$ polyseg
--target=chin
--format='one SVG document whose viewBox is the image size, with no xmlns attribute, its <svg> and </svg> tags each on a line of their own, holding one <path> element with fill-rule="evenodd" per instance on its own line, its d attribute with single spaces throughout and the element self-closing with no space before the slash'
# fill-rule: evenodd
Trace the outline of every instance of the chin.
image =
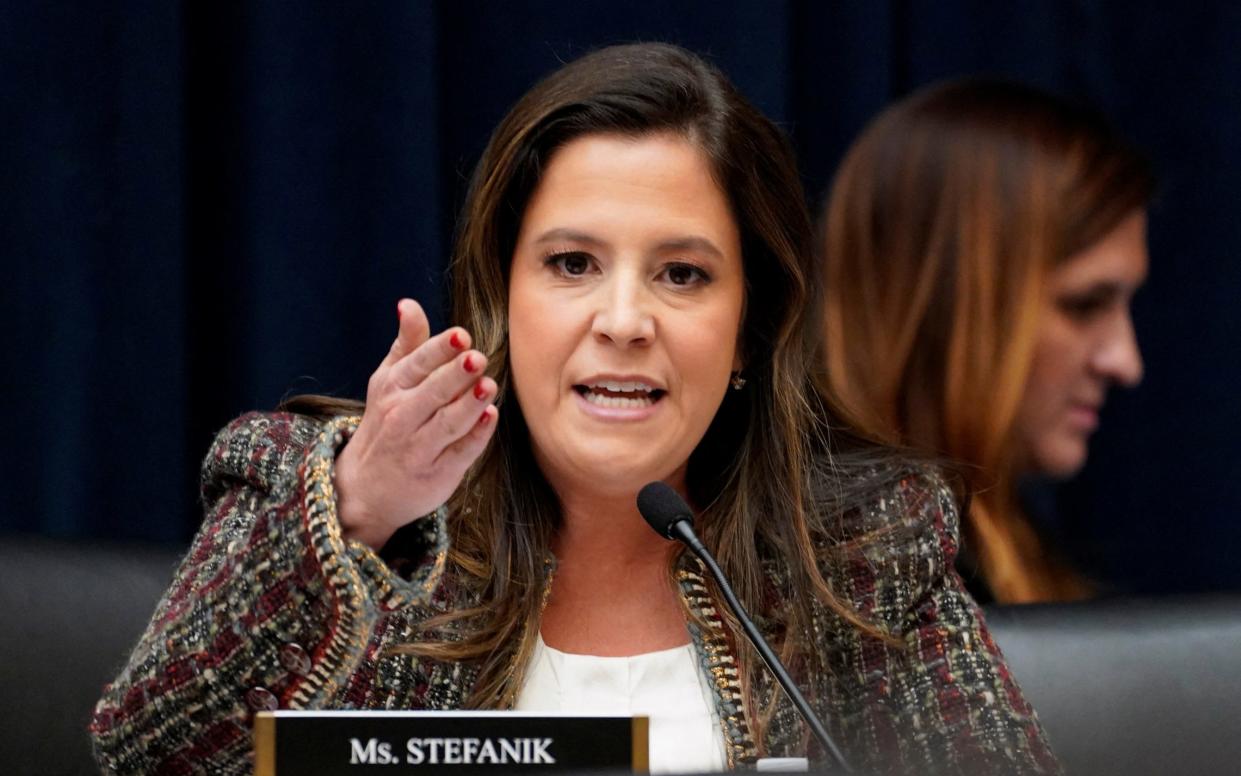
<svg viewBox="0 0 1241 776">
<path fill-rule="evenodd" d="M 664 456 L 652 455 L 648 449 L 637 453 L 632 447 L 627 446 L 620 449 L 606 447 L 580 452 L 564 463 L 563 471 L 574 480 L 587 486 L 601 494 L 614 495 L 634 494 L 649 482 L 664 479 L 672 473 L 662 463 Z"/>
<path fill-rule="evenodd" d="M 1056 444 L 1048 446 L 1036 456 L 1038 473 L 1056 479 L 1068 479 L 1079 473 L 1086 463 L 1088 448 L 1085 440 L 1075 440 L 1058 440 Z"/>
<path fill-rule="evenodd" d="M 649 482 L 663 478 L 649 469 L 641 468 L 620 467 L 613 465 L 605 467 L 578 467 L 575 473 L 578 481 L 593 491 L 596 495 L 604 497 L 636 496 L 637 492 Z"/>
</svg>

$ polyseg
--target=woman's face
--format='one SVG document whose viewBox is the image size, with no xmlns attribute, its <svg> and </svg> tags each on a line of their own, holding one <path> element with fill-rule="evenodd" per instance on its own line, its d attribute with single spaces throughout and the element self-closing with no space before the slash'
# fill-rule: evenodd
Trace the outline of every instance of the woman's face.
<svg viewBox="0 0 1241 776">
<path fill-rule="evenodd" d="M 695 146 L 672 133 L 636 137 L 584 135 L 556 150 L 527 206 L 512 260 L 509 293 L 510 362 L 515 389 L 541 469 L 556 489 L 585 488 L 601 495 L 628 496 L 651 480 L 664 480 L 683 488 L 687 459 L 705 433 L 728 388 L 730 371 L 739 368 L 738 342 L 745 288 L 739 233 L 725 195 L 713 178 L 707 160 Z"/>
<path fill-rule="evenodd" d="M 1098 425 L 1098 416 L 1110 385 L 1135 386 L 1141 379 L 1143 366 L 1130 314 L 1130 301 L 1147 274 L 1146 213 L 1140 209 L 1125 219 L 1108 235 L 1054 269 L 1049 276 L 1031 371 L 1018 416 L 1019 462 L 1022 471 L 1064 478 L 1075 473 L 1085 464 L 1090 436 Z"/>
</svg>

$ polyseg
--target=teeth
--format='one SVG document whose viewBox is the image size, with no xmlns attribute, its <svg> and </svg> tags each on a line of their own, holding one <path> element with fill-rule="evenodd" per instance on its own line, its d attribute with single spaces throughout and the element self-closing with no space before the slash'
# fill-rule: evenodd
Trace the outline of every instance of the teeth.
<svg viewBox="0 0 1241 776">
<path fill-rule="evenodd" d="M 642 382 L 598 381 L 588 384 L 588 387 L 593 389 L 600 388 L 618 393 L 628 393 L 639 392 L 649 393 L 653 391 L 653 387 Z"/>
<path fill-rule="evenodd" d="M 636 398 L 614 397 L 605 396 L 601 394 L 593 392 L 587 392 L 585 395 L 586 400 L 595 405 L 608 408 L 639 408 L 649 406 L 653 404 L 653 400 L 648 397 Z"/>
</svg>

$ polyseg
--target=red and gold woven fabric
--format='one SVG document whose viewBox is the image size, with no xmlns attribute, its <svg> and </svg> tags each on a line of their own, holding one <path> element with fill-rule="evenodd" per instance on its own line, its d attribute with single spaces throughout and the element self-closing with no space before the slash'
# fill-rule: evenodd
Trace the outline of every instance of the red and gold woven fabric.
<svg viewBox="0 0 1241 776">
<path fill-rule="evenodd" d="M 389 647 L 419 639 L 421 622 L 454 606 L 445 567 L 448 545 L 444 508 L 418 521 L 419 540 L 398 574 L 366 546 L 343 539 L 335 512 L 331 466 L 356 425 L 356 417 L 324 423 L 297 415 L 255 413 L 238 418 L 218 435 L 203 465 L 204 523 L 129 661 L 98 703 L 91 725 L 98 763 L 106 773 L 243 774 L 252 772 L 251 726 L 254 712 L 266 709 L 460 709 L 476 678 L 471 666 L 390 653 Z M 790 667 L 860 773 L 1059 773 L 1040 726 L 953 568 L 959 521 L 952 492 L 932 473 L 916 471 L 876 493 L 873 502 L 846 517 L 862 540 L 846 562 L 827 564 L 824 569 L 837 596 L 890 637 L 869 635 L 823 607 L 812 626 L 819 654 Z M 747 769 L 761 756 L 819 756 L 791 704 L 777 697 L 765 725 L 749 721 L 736 659 L 737 644 L 695 559 L 685 556 L 676 575 L 690 615 L 689 630 L 705 673 L 712 678 L 730 766 Z M 788 573 L 775 557 L 768 566 L 770 602 L 755 620 L 776 630 Z M 776 698 L 767 676 L 755 676 L 752 697 Z"/>
</svg>

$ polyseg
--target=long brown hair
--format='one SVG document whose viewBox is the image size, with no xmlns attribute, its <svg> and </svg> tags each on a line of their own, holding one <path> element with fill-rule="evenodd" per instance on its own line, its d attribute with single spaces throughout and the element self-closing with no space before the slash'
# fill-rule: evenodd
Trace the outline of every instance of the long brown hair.
<svg viewBox="0 0 1241 776">
<path fill-rule="evenodd" d="M 1149 167 L 1097 113 L 1031 87 L 990 79 L 965 79 L 928 87 L 884 111 L 850 148 L 835 177 L 826 210 L 824 244 L 826 265 L 825 333 L 829 384 L 857 426 L 884 442 L 908 446 L 959 461 L 976 496 L 965 522 L 965 538 L 992 593 L 1001 601 L 1049 600 L 1081 597 L 1089 587 L 1043 546 L 1016 503 L 1014 425 L 1031 365 L 1045 277 L 1051 268 L 1103 237 L 1127 215 L 1146 204 L 1153 186 Z"/>
<path fill-rule="evenodd" d="M 688 465 L 688 493 L 701 513 L 702 536 L 731 577 L 741 599 L 753 608 L 761 603 L 760 545 L 782 549 L 794 567 L 802 623 L 809 623 L 809 603 L 817 599 L 834 602 L 821 575 L 811 540 L 814 518 L 808 510 L 815 431 L 821 423 L 806 365 L 813 363 L 816 294 L 821 287 L 812 256 L 812 229 L 793 153 L 784 135 L 737 92 L 719 70 L 683 49 L 661 44 L 639 44 L 601 49 L 563 67 L 527 92 L 496 129 L 471 181 L 452 265 L 454 320 L 472 332 L 479 347 L 488 353 L 503 405 L 495 438 L 452 504 L 452 561 L 463 583 L 474 588 L 482 605 L 451 616 L 473 620 L 469 635 L 441 655 L 480 660 L 480 677 L 470 703 L 479 706 L 506 706 L 514 698 L 537 633 L 547 557 L 560 517 L 558 500 L 533 461 L 520 407 L 512 400 L 507 348 L 507 292 L 509 267 L 525 206 L 552 154 L 571 139 L 593 133 L 644 134 L 674 131 L 703 151 L 732 208 L 741 233 L 747 304 L 741 342 L 747 382 L 744 391 L 729 393 Z M 753 657 L 743 652 L 743 677 L 752 673 Z"/>
</svg>

